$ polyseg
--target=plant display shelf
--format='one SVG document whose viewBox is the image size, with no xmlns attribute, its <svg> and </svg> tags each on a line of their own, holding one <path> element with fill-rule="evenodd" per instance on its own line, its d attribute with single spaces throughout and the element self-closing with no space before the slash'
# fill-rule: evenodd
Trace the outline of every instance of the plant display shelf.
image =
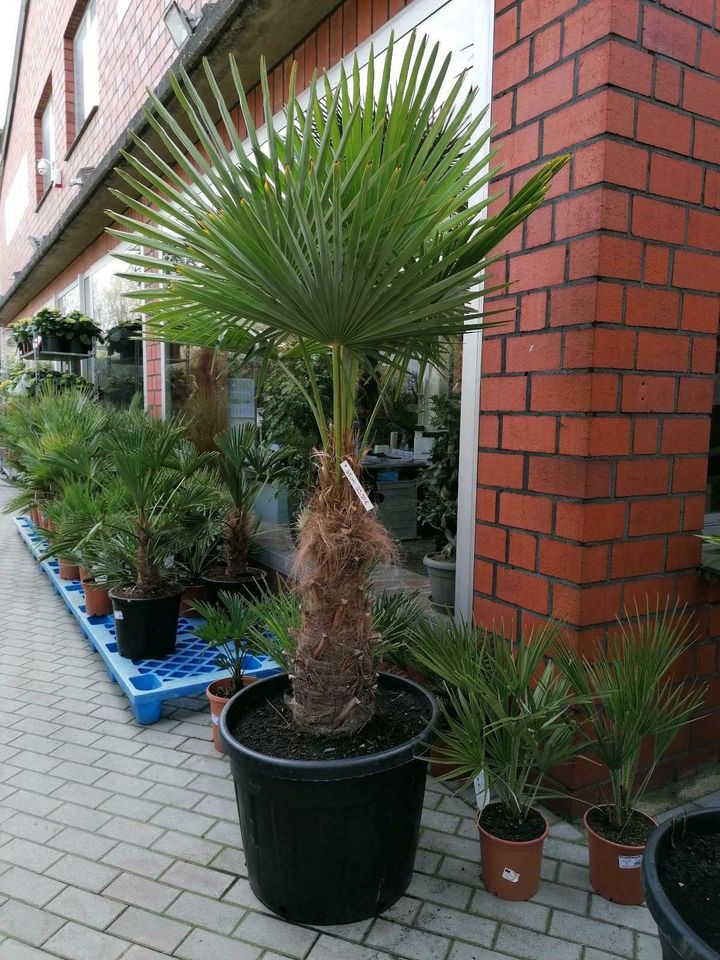
<svg viewBox="0 0 720 960">
<path fill-rule="evenodd" d="M 128 698 L 135 718 L 140 724 L 152 724 L 160 719 L 162 701 L 202 693 L 211 682 L 227 676 L 227 672 L 217 669 L 213 662 L 214 653 L 194 633 L 195 626 L 200 623 L 199 619 L 179 618 L 176 651 L 163 660 L 129 660 L 118 653 L 113 616 L 96 617 L 87 615 L 80 581 L 63 581 L 59 576 L 59 565 L 56 559 L 40 562 L 41 569 L 45 572 L 70 611 L 75 617 L 89 642 L 102 658 L 111 679 L 118 683 Z M 29 518 L 21 516 L 15 519 L 16 528 L 36 560 L 44 551 L 45 541 Z M 264 655 L 248 656 L 245 669 L 248 676 L 262 678 L 280 672 L 275 662 Z"/>
</svg>

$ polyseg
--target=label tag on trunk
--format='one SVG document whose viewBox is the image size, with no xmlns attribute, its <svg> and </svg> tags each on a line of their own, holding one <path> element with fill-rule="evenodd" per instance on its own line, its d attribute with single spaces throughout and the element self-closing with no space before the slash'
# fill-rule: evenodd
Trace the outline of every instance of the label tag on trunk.
<svg viewBox="0 0 720 960">
<path fill-rule="evenodd" d="M 634 856 L 618 856 L 618 862 L 619 868 L 624 870 L 640 868 L 643 859 L 642 855 L 638 855 Z"/>
<path fill-rule="evenodd" d="M 118 610 L 114 611 L 114 619 L 117 620 L 123 620 L 124 618 L 123 613 L 121 610 Z"/>
<path fill-rule="evenodd" d="M 341 463 L 341 469 L 349 481 L 353 489 L 363 505 L 366 511 L 371 511 L 374 507 L 362 485 L 349 463 L 345 459 Z"/>
<path fill-rule="evenodd" d="M 508 867 L 505 867 L 502 873 L 502 878 L 513 883 L 517 883 L 520 878 L 519 874 Z"/>
</svg>

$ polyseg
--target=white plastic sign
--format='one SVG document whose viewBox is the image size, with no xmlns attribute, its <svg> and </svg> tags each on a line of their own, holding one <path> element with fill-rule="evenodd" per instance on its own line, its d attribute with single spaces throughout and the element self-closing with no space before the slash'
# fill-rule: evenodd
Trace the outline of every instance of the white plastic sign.
<svg viewBox="0 0 720 960">
<path fill-rule="evenodd" d="M 121 610 L 117 610 L 114 612 L 114 616 L 115 620 L 123 620 L 124 618 L 123 613 Z"/>
<path fill-rule="evenodd" d="M 513 883 L 517 883 L 520 878 L 519 874 L 508 867 L 503 869 L 502 876 L 503 879 Z"/>
<path fill-rule="evenodd" d="M 477 810 L 482 811 L 489 802 L 489 791 L 487 787 L 486 780 L 484 772 L 482 772 L 474 779 L 474 785 Z"/>
<path fill-rule="evenodd" d="M 619 856 L 618 859 L 619 868 L 624 870 L 640 868 L 642 861 L 642 855 L 638 855 L 634 856 Z"/>
<path fill-rule="evenodd" d="M 367 511 L 371 511 L 374 507 L 358 478 L 347 461 L 343 460 L 341 463 L 341 468 L 351 485 L 356 494 Z"/>
</svg>

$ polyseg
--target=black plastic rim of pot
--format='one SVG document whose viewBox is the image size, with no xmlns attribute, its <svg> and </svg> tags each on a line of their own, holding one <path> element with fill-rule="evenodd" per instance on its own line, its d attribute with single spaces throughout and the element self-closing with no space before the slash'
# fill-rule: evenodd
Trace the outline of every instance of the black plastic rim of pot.
<svg viewBox="0 0 720 960">
<path fill-rule="evenodd" d="M 288 674 L 284 673 L 260 680 L 243 689 L 231 699 L 224 710 L 220 720 L 221 736 L 229 749 L 257 762 L 275 767 L 277 772 L 285 773 L 288 779 L 307 780 L 328 780 L 348 778 L 348 771 L 362 771 L 367 774 L 390 769 L 418 755 L 415 751 L 419 745 L 424 750 L 432 741 L 440 719 L 440 711 L 437 702 L 431 693 L 419 683 L 399 675 L 380 672 L 378 676 L 380 683 L 385 687 L 409 688 L 427 699 L 432 708 L 432 716 L 424 730 L 413 739 L 378 753 L 360 757 L 336 760 L 308 761 L 273 757 L 253 750 L 240 743 L 229 730 L 229 718 L 238 712 L 240 701 L 247 706 L 264 695 L 271 695 L 275 687 L 282 684 L 289 686 Z M 359 775 L 353 772 L 352 777 Z"/>
<path fill-rule="evenodd" d="M 680 915 L 670 900 L 661 883 L 658 871 L 658 861 L 662 859 L 669 843 L 674 821 L 676 829 L 687 829 L 697 833 L 720 833 L 720 809 L 710 809 L 689 814 L 680 821 L 670 819 L 655 829 L 648 839 L 641 867 L 641 871 L 647 906 L 658 927 L 664 960 L 679 958 L 683 960 L 720 960 L 720 954 L 699 937 Z"/>
<path fill-rule="evenodd" d="M 229 733 L 235 717 L 263 697 L 286 689 L 290 681 L 286 673 L 254 683 L 235 695 L 224 708 L 219 721 L 220 741 L 231 763 L 250 884 L 255 896 L 277 915 L 292 922 L 326 926 L 360 921 L 384 913 L 406 893 L 412 879 L 425 789 L 428 747 L 440 714 L 432 694 L 413 681 L 391 674 L 380 674 L 380 684 L 387 689 L 410 691 L 429 706 L 428 722 L 415 738 L 373 755 L 340 760 L 296 760 L 273 757 L 251 750 Z"/>
<path fill-rule="evenodd" d="M 267 582 L 267 573 L 260 567 L 248 567 L 246 577 L 236 580 L 219 579 L 202 573 L 200 579 L 206 589 L 209 602 L 215 604 L 219 602 L 219 592 L 226 591 L 235 594 L 245 595 L 252 600 L 257 597 L 263 592 Z"/>
</svg>

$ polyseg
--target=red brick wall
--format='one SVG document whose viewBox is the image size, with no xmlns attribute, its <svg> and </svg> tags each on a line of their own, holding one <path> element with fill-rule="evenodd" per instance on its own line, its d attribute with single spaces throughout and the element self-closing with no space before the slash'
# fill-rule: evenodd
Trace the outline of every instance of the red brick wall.
<svg viewBox="0 0 720 960">
<path fill-rule="evenodd" d="M 493 119 L 497 125 L 496 143 L 506 167 L 497 186 L 514 192 L 544 158 L 569 151 L 572 160 L 553 184 L 551 201 L 511 237 L 503 273 L 512 283 L 507 324 L 487 332 L 483 352 L 474 610 L 480 622 L 502 619 L 519 631 L 548 614 L 564 620 L 586 650 L 626 607 L 670 597 L 693 605 L 700 638 L 683 667 L 709 681 L 708 715 L 677 744 L 687 768 L 718 754 L 719 695 L 717 590 L 698 576 L 702 529 L 720 284 L 720 4 L 705 0 L 496 0 Z"/>
<path fill-rule="evenodd" d="M 71 201 L 75 199 L 77 188 L 68 185 L 82 167 L 93 167 L 122 133 L 146 96 L 146 88 L 156 86 L 178 53 L 162 20 L 167 0 L 134 0 L 118 23 L 118 0 L 97 0 L 100 78 L 100 101 L 98 109 L 79 139 L 69 158 L 64 159 L 73 134 L 68 128 L 68 111 L 72 111 L 72 74 L 66 75 L 66 34 L 74 12 L 83 6 L 75 0 L 30 3 L 14 111 L 0 197 L 0 209 L 20 165 L 26 166 L 29 199 L 23 218 L 8 246 L 4 225 L 0 222 L 0 293 L 8 289 L 13 273 L 25 265 L 35 250 L 28 237 L 42 238 L 56 222 Z M 35 166 L 37 157 L 35 114 L 50 77 L 52 81 L 56 152 L 63 179 L 62 189 L 50 191 L 37 209 Z M 198 13 L 207 0 L 184 0 L 182 7 L 190 13 Z"/>
</svg>

